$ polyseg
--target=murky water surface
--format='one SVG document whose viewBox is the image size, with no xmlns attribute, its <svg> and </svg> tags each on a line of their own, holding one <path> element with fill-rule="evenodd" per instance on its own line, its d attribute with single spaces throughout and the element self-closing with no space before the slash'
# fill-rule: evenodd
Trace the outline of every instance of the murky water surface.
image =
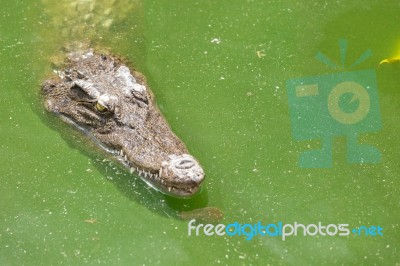
<svg viewBox="0 0 400 266">
<path fill-rule="evenodd" d="M 147 77 L 160 107 L 174 130 L 203 165 L 207 176 L 202 192 L 193 199 L 181 200 L 166 197 L 150 189 L 135 177 L 130 175 L 56 118 L 45 114 L 39 99 L 40 83 L 51 74 L 51 62 L 61 55 L 61 48 L 68 34 L 60 31 L 60 4 L 22 0 L 3 2 L 0 14 L 0 167 L 0 265 L 98 264 L 119 265 L 132 263 L 138 265 L 185 263 L 235 265 L 248 264 L 299 265 L 368 264 L 393 265 L 399 262 L 400 180 L 399 149 L 400 117 L 400 63 L 378 64 L 383 59 L 400 55 L 400 38 L 398 30 L 400 7 L 397 1 L 365 1 L 308 3 L 291 1 L 144 1 L 121 19 L 93 20 L 95 25 L 103 25 L 104 29 L 87 33 L 96 45 L 105 47 L 133 62 Z M 321 139 L 316 130 L 305 123 L 304 128 L 315 134 L 315 139 L 300 142 L 293 138 L 286 83 L 288 79 L 363 70 L 372 68 L 376 73 L 380 110 L 381 128 L 360 133 L 358 141 L 376 146 L 381 154 L 381 162 L 373 164 L 349 164 L 346 158 L 346 136 L 333 136 L 333 158 L 331 168 L 301 168 L 298 163 L 299 155 L 304 151 L 321 147 Z M 261 223 L 348 224 L 350 229 L 366 226 L 381 226 L 384 236 L 358 236 L 350 231 L 350 236 L 292 236 L 283 241 L 281 237 L 257 236 L 250 240 L 243 236 L 188 236 L 188 221 L 181 220 L 182 214 L 220 218 L 220 213 L 207 212 L 216 207 L 224 213 L 221 223 Z M 319 51 L 327 56 L 336 64 L 341 64 L 338 39 L 347 39 L 345 69 L 335 69 L 316 60 L 315 56 Z M 353 69 L 348 68 L 368 48 L 373 55 Z M 106 8 L 96 6 L 95 19 Z M 196 208 L 205 208 L 206 213 L 192 212 Z"/>
</svg>

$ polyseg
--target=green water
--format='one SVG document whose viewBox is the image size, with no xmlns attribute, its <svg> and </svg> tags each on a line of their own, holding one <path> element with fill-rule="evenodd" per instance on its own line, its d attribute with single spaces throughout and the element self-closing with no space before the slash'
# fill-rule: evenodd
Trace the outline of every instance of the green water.
<svg viewBox="0 0 400 266">
<path fill-rule="evenodd" d="M 400 175 L 399 155 L 400 63 L 377 66 L 380 60 L 397 55 L 400 49 L 399 23 L 400 7 L 397 1 L 363 1 L 302 3 L 297 1 L 144 1 L 139 22 L 131 17 L 116 26 L 123 33 L 116 38 L 104 36 L 97 41 L 130 60 L 146 75 L 162 111 L 173 128 L 204 167 L 207 176 L 202 193 L 191 200 L 175 200 L 155 192 L 95 151 L 77 134 L 55 119 L 44 114 L 38 98 L 39 85 L 50 73 L 49 57 L 58 51 L 61 40 L 53 28 L 47 25 L 51 18 L 49 6 L 25 0 L 4 2 L 0 14 L 0 173 L 0 265 L 80 265 L 84 264 L 131 265 L 215 264 L 228 265 L 323 265 L 399 265 Z M 292 138 L 285 80 L 298 77 L 320 75 L 339 72 L 315 60 L 315 53 L 322 52 L 339 63 L 338 41 L 341 37 L 348 40 L 347 63 L 354 62 L 366 49 L 371 49 L 374 55 L 353 70 L 376 69 L 382 127 L 379 132 L 364 134 L 360 138 L 362 142 L 375 145 L 383 155 L 379 164 L 349 164 L 346 160 L 346 139 L 342 137 L 333 138 L 333 167 L 324 169 L 308 169 L 298 167 L 298 155 L 306 149 L 319 147 L 319 140 L 299 142 Z M 292 236 L 283 241 L 278 237 L 257 236 L 248 241 L 242 236 L 188 236 L 188 222 L 176 218 L 176 212 L 206 206 L 218 207 L 226 214 L 221 223 L 227 224 L 237 221 L 241 223 L 295 223 L 349 224 L 350 228 L 375 225 L 383 227 L 383 236 Z"/>
</svg>

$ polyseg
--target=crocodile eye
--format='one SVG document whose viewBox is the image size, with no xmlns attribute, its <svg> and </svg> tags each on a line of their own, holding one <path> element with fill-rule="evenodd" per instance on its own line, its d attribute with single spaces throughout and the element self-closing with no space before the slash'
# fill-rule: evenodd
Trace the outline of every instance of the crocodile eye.
<svg viewBox="0 0 400 266">
<path fill-rule="evenodd" d="M 95 104 L 95 109 L 99 112 L 103 113 L 108 112 L 112 113 L 114 112 L 114 108 L 118 99 L 117 98 L 116 96 L 107 94 L 104 94 L 99 96 Z"/>
<path fill-rule="evenodd" d="M 108 108 L 100 103 L 98 102 L 96 102 L 95 106 L 96 110 L 100 112 L 104 112 L 108 111 Z"/>
</svg>

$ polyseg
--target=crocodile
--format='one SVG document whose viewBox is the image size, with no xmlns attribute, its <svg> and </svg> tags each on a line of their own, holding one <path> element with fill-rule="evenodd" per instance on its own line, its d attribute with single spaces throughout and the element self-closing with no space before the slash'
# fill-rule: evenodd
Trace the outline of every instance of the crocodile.
<svg viewBox="0 0 400 266">
<path fill-rule="evenodd" d="M 74 126 L 87 135 L 97 144 L 114 157 L 131 171 L 131 173 L 135 173 L 151 186 L 163 192 L 177 196 L 191 196 L 198 190 L 204 178 L 204 171 L 198 162 L 188 151 L 185 145 L 172 131 L 154 102 L 154 96 L 141 73 L 130 69 L 121 59 L 111 55 L 98 54 L 90 50 L 81 55 L 71 54 L 69 58 L 70 62 L 64 69 L 56 71 L 57 75 L 45 81 L 42 87 L 45 108 L 49 111 L 58 115 L 66 122 Z"/>
<path fill-rule="evenodd" d="M 67 62 L 59 69 L 54 70 L 55 74 L 42 84 L 42 93 L 44 105 L 48 111 L 57 115 L 64 121 L 77 128 L 124 166 L 128 168 L 130 172 L 139 176 L 150 186 L 166 194 L 181 197 L 188 197 L 194 195 L 199 189 L 205 174 L 199 163 L 189 152 L 185 145 L 173 132 L 156 105 L 153 93 L 148 85 L 144 76 L 133 68 L 122 59 L 109 53 L 100 53 L 91 48 L 77 49 L 80 45 L 75 45 L 76 50 L 69 50 L 67 54 Z M 72 34 L 76 37 L 82 34 Z M 95 9 L 91 5 L 89 9 Z"/>
</svg>

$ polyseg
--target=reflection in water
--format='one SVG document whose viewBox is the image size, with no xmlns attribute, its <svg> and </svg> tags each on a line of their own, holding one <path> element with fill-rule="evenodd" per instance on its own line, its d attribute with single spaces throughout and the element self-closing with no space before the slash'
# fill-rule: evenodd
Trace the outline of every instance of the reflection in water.
<svg viewBox="0 0 400 266">
<path fill-rule="evenodd" d="M 215 207 L 204 207 L 206 208 L 193 209 L 195 210 L 187 211 L 183 211 L 179 213 L 179 217 L 186 220 L 196 219 L 197 220 L 210 223 L 216 223 L 222 220 L 223 216 L 224 216 L 223 212 L 219 209 Z"/>
</svg>

